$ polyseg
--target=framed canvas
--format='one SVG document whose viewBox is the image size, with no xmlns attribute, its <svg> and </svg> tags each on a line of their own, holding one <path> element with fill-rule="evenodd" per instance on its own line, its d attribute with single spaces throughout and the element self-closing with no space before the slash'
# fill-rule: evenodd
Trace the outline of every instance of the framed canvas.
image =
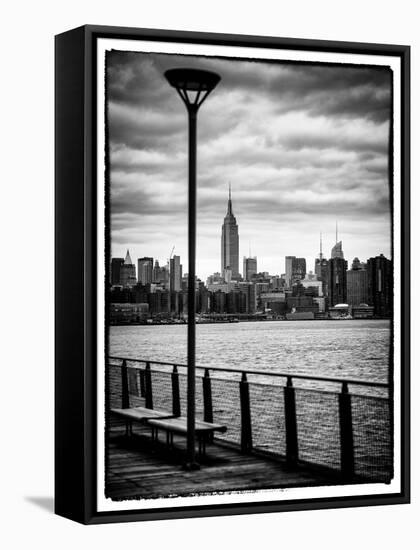
<svg viewBox="0 0 420 550">
<path fill-rule="evenodd" d="M 56 513 L 84 524 L 403 503 L 409 502 L 409 46 L 91 26 L 84 26 L 56 36 L 56 471 Z"/>
</svg>

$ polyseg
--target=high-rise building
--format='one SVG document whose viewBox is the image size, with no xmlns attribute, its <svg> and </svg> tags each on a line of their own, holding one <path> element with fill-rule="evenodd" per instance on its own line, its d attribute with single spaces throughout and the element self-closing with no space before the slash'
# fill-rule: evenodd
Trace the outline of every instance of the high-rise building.
<svg viewBox="0 0 420 550">
<path fill-rule="evenodd" d="M 294 256 L 286 256 L 285 261 L 285 268 L 286 273 L 285 275 L 286 281 L 286 285 L 289 289 L 290 288 L 292 284 L 292 276 L 293 262 Z"/>
<path fill-rule="evenodd" d="M 306 258 L 298 258 L 294 256 L 286 256 L 285 260 L 286 278 L 286 287 L 290 288 L 296 283 L 304 278 L 306 274 Z"/>
<path fill-rule="evenodd" d="M 158 260 L 155 260 L 155 263 L 153 268 L 152 279 L 152 283 L 153 283 L 159 284 L 166 287 L 169 286 L 169 270 L 167 266 L 160 266 Z"/>
<path fill-rule="evenodd" d="M 315 259 L 315 265 L 314 270 L 318 280 L 322 282 L 322 292 L 323 296 L 327 296 L 328 292 L 328 260 L 323 256 L 322 249 L 322 235 L 320 235 L 320 250 L 319 257 Z"/>
<path fill-rule="evenodd" d="M 243 276 L 244 280 L 248 282 L 252 280 L 252 276 L 257 274 L 257 257 L 248 257 L 248 258 L 244 256 L 243 261 Z"/>
<path fill-rule="evenodd" d="M 232 210 L 231 189 L 229 184 L 229 195 L 227 211 L 222 227 L 221 244 L 221 273 L 224 274 L 226 268 L 231 268 L 233 279 L 239 276 L 239 238 L 237 222 Z"/>
<path fill-rule="evenodd" d="M 120 285 L 121 283 L 121 267 L 124 263 L 124 258 L 112 258 L 111 263 L 111 277 L 110 279 L 111 285 Z"/>
<path fill-rule="evenodd" d="M 328 301 L 330 308 L 338 304 L 346 303 L 347 297 L 347 261 L 343 258 L 335 257 L 328 260 Z"/>
<path fill-rule="evenodd" d="M 138 273 L 137 271 L 138 278 L 138 282 L 144 284 L 151 284 L 153 280 L 153 258 L 149 257 L 138 258 Z"/>
<path fill-rule="evenodd" d="M 120 284 L 124 287 L 132 287 L 137 284 L 136 274 L 136 270 L 135 266 L 132 261 L 128 249 L 126 255 L 124 262 L 120 268 Z"/>
<path fill-rule="evenodd" d="M 368 304 L 374 307 L 374 315 L 382 317 L 391 317 L 393 309 L 393 272 L 392 261 L 382 255 L 370 258 L 367 260 L 368 284 Z"/>
<path fill-rule="evenodd" d="M 361 304 L 367 304 L 368 300 L 368 275 L 366 270 L 362 268 L 363 265 L 358 258 L 354 258 L 352 265 L 352 269 L 347 271 L 347 303 L 351 306 L 358 306 Z"/>
<path fill-rule="evenodd" d="M 292 285 L 305 278 L 306 272 L 306 259 L 304 258 L 294 258 L 292 262 Z"/>
<path fill-rule="evenodd" d="M 180 291 L 182 287 L 182 266 L 180 263 L 180 256 L 174 255 L 170 260 L 170 291 Z"/>
<path fill-rule="evenodd" d="M 334 246 L 331 251 L 331 258 L 337 258 L 344 259 L 344 254 L 342 248 L 342 241 L 338 241 Z"/>
</svg>

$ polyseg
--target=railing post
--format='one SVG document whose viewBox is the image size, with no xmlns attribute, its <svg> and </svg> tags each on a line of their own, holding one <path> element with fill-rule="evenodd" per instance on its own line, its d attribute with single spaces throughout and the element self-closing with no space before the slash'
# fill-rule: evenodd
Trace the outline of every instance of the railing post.
<svg viewBox="0 0 420 550">
<path fill-rule="evenodd" d="M 288 375 L 286 385 L 284 388 L 284 401 L 285 419 L 286 441 L 286 460 L 289 465 L 296 465 L 298 458 L 298 436 L 297 429 L 296 408 L 295 389 L 293 386 L 292 377 Z"/>
<path fill-rule="evenodd" d="M 244 371 L 242 374 L 242 378 L 239 385 L 240 387 L 241 418 L 241 448 L 242 452 L 250 452 L 252 449 L 252 438 L 251 415 L 250 406 L 249 389 L 249 385 L 247 379 L 246 373 Z"/>
<path fill-rule="evenodd" d="M 342 382 L 342 390 L 339 396 L 339 409 L 340 431 L 341 453 L 341 471 L 343 479 L 350 481 L 354 476 L 354 454 L 353 431 L 352 421 L 351 396 L 348 391 L 348 386 L 347 382 Z"/>
<path fill-rule="evenodd" d="M 145 374 L 145 407 L 151 409 L 153 409 L 153 403 L 152 384 L 152 380 L 150 364 L 149 362 L 146 363 Z"/>
<path fill-rule="evenodd" d="M 212 423 L 213 421 L 212 393 L 211 384 L 211 380 L 209 370 L 205 368 L 205 373 L 203 379 L 203 392 L 204 414 L 204 421 Z"/>
<path fill-rule="evenodd" d="M 122 361 L 121 368 L 121 384 L 122 408 L 129 408 L 130 406 L 129 392 L 128 381 L 128 369 L 126 360 L 125 359 Z"/>
<path fill-rule="evenodd" d="M 140 395 L 141 397 L 145 397 L 146 393 L 145 388 L 145 373 L 144 369 L 140 369 L 139 371 L 140 385 Z"/>
<path fill-rule="evenodd" d="M 177 365 L 173 365 L 173 371 L 171 375 L 172 383 L 172 404 L 173 416 L 177 417 L 181 416 L 180 397 L 179 382 L 179 374 L 177 369 Z"/>
</svg>

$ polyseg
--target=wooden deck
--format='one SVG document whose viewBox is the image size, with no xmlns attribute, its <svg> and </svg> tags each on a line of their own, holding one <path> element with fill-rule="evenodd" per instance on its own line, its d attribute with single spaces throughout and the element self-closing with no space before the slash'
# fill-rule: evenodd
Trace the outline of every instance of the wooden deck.
<svg viewBox="0 0 420 550">
<path fill-rule="evenodd" d="M 318 473 L 302 467 L 289 468 L 285 463 L 265 456 L 250 454 L 242 454 L 237 448 L 213 444 L 209 444 L 206 456 L 200 460 L 201 466 L 200 470 L 186 471 L 184 467 L 186 441 L 184 437 L 174 436 L 174 449 L 168 449 L 164 435 L 158 443 L 152 443 L 149 429 L 136 426 L 131 437 L 126 437 L 124 427 L 115 427 L 110 430 L 107 448 L 106 473 L 106 496 L 115 500 L 177 496 L 258 489 L 329 485 L 337 483 L 337 477 L 323 473 Z"/>
</svg>

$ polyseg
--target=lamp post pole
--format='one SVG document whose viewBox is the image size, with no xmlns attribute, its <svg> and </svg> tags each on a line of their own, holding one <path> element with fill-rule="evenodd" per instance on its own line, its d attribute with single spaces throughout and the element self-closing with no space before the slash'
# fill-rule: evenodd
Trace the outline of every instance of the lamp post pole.
<svg viewBox="0 0 420 550">
<path fill-rule="evenodd" d="M 197 120 L 197 109 L 191 109 L 191 105 L 188 109 L 189 129 L 189 166 L 188 189 L 188 332 L 188 354 L 187 363 L 188 367 L 187 378 L 187 454 L 188 458 L 187 467 L 191 469 L 197 468 L 195 460 L 195 396 L 196 384 L 195 377 L 196 329 L 195 325 L 196 305 L 195 282 L 196 244 L 196 201 L 197 197 L 196 178 L 196 160 L 197 144 L 196 140 Z"/>
<path fill-rule="evenodd" d="M 196 335 L 195 319 L 196 311 L 195 275 L 196 253 L 196 206 L 197 200 L 196 177 L 197 163 L 196 159 L 197 141 L 197 117 L 199 108 L 220 80 L 220 76 L 213 72 L 193 69 L 172 69 L 165 72 L 165 76 L 171 86 L 175 88 L 187 108 L 188 116 L 188 155 L 189 159 L 188 180 L 188 316 L 187 393 L 187 460 L 185 465 L 186 469 L 198 469 L 199 465 L 195 459 L 195 396 L 196 390 L 195 367 Z"/>
</svg>

